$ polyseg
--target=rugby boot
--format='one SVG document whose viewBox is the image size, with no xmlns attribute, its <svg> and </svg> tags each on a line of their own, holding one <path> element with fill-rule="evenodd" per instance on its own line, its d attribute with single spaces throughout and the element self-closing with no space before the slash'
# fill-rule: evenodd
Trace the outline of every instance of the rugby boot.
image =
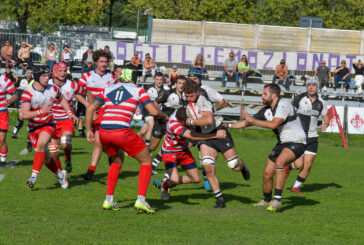
<svg viewBox="0 0 364 245">
<path fill-rule="evenodd" d="M 0 167 L 6 167 L 6 161 L 0 161 Z"/>
<path fill-rule="evenodd" d="M 281 202 L 275 199 L 273 199 L 270 203 L 266 210 L 272 212 L 278 212 L 280 209 L 282 204 L 281 203 Z"/>
<path fill-rule="evenodd" d="M 93 176 L 94 172 L 89 169 L 88 170 L 85 174 L 80 175 L 86 180 L 91 180 Z"/>
<path fill-rule="evenodd" d="M 215 204 L 214 208 L 225 208 L 226 207 L 225 202 L 223 198 L 220 198 L 216 200 L 216 206 Z"/>
<path fill-rule="evenodd" d="M 104 201 L 102 206 L 104 210 L 108 210 L 119 211 L 120 209 L 114 201 L 111 203 L 108 201 L 106 200 Z"/>
<path fill-rule="evenodd" d="M 27 142 L 27 146 L 26 146 L 28 153 L 31 153 L 33 148 L 30 140 L 28 138 Z"/>
<path fill-rule="evenodd" d="M 269 205 L 269 202 L 265 201 L 266 200 L 262 200 L 257 203 L 256 203 L 252 205 L 256 207 L 261 207 Z"/>
<path fill-rule="evenodd" d="M 146 201 L 141 201 L 137 199 L 134 205 L 134 208 L 139 212 L 143 212 L 149 214 L 154 214 L 155 212 L 156 211 L 152 209 Z"/>
<path fill-rule="evenodd" d="M 295 187 L 297 188 L 293 188 L 292 187 L 291 192 L 293 192 L 297 194 L 302 194 L 302 192 L 301 192 L 299 187 Z"/>
<path fill-rule="evenodd" d="M 36 178 L 35 177 L 31 177 L 26 181 L 26 185 L 30 188 L 33 188 L 35 184 L 36 180 Z"/>
<path fill-rule="evenodd" d="M 168 201 L 170 197 L 169 192 L 170 194 L 170 188 L 164 189 L 166 188 L 163 188 L 164 183 L 169 179 L 164 179 L 161 185 L 161 200 L 167 201 L 167 199 Z"/>
<path fill-rule="evenodd" d="M 58 176 L 59 183 L 60 183 L 62 188 L 65 189 L 67 189 L 69 185 L 68 184 L 67 178 L 67 174 L 66 170 L 62 170 L 61 172 L 62 172 L 61 176 Z"/>
</svg>

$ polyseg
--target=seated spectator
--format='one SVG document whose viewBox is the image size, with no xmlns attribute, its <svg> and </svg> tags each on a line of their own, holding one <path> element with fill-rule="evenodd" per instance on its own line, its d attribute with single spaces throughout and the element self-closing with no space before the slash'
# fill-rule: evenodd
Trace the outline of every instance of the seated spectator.
<svg viewBox="0 0 364 245">
<path fill-rule="evenodd" d="M 16 84 L 18 83 L 18 79 L 17 75 L 13 72 L 12 73 L 11 68 L 12 67 L 8 66 L 5 69 L 5 73 L 3 75 L 9 79 Z"/>
<path fill-rule="evenodd" d="M 50 43 L 48 46 L 48 50 L 46 52 L 46 63 L 50 70 L 51 71 L 53 71 L 53 67 L 55 63 L 56 65 L 56 60 L 58 53 L 57 49 L 55 47 L 54 43 Z"/>
<path fill-rule="evenodd" d="M 13 55 L 13 47 L 11 46 L 9 41 L 8 40 L 5 42 L 5 46 L 2 47 L 1 52 L 1 59 L 6 62 L 5 67 L 10 67 L 11 62 Z"/>
<path fill-rule="evenodd" d="M 114 60 L 115 58 L 113 54 L 110 50 L 110 48 L 107 44 L 104 48 L 104 51 L 110 54 L 110 58 L 111 57 L 109 61 L 109 67 L 107 67 L 111 69 L 110 70 L 112 73 L 114 70 Z"/>
<path fill-rule="evenodd" d="M 89 48 L 83 55 L 82 60 L 82 73 L 88 72 L 92 70 L 93 68 L 93 61 L 92 57 L 93 53 L 93 45 L 91 44 L 90 43 Z"/>
<path fill-rule="evenodd" d="M 237 64 L 238 64 L 235 58 L 234 57 L 234 53 L 232 52 L 229 53 L 229 58 L 225 60 L 224 66 L 224 70 L 222 76 L 222 87 L 225 87 L 226 85 L 226 76 L 235 77 L 236 87 L 237 88 L 239 88 L 239 74 L 237 70 Z"/>
<path fill-rule="evenodd" d="M 202 54 L 200 53 L 198 54 L 197 54 L 196 58 L 193 62 L 190 69 L 190 72 L 195 73 L 206 73 L 207 69 L 206 68 L 205 62 Z"/>
<path fill-rule="evenodd" d="M 246 88 L 247 81 L 247 77 L 249 73 L 250 69 L 250 64 L 249 66 L 248 60 L 246 56 L 247 55 L 242 55 L 241 60 L 238 64 L 238 73 L 239 71 L 241 78 L 242 76 L 242 84 L 243 88 Z"/>
<path fill-rule="evenodd" d="M 315 78 L 318 77 L 318 80 L 320 88 L 323 88 L 324 91 L 326 91 L 326 86 L 328 86 L 330 87 L 332 83 L 332 79 L 330 70 L 326 65 L 326 61 L 322 59 L 321 66 L 317 67 L 317 68 L 314 74 Z"/>
<path fill-rule="evenodd" d="M 285 60 L 282 59 L 280 62 L 280 64 L 276 66 L 275 72 L 274 74 L 272 83 L 274 83 L 275 84 L 277 79 L 279 79 L 279 82 L 277 83 L 283 83 L 284 87 L 289 91 L 290 79 L 288 75 L 288 67 L 285 63 Z"/>
<path fill-rule="evenodd" d="M 181 73 L 177 70 L 177 66 L 175 64 L 174 66 L 173 64 L 172 69 L 169 73 L 169 77 L 168 86 L 172 88 L 176 82 L 177 78 L 180 74 Z"/>
<path fill-rule="evenodd" d="M 155 73 L 156 68 L 155 70 L 155 64 L 152 58 L 151 58 L 149 53 L 148 52 L 145 56 L 145 58 L 143 64 L 143 70 L 142 79 L 144 82 L 147 73 L 151 73 L 151 74 L 154 80 Z"/>
<path fill-rule="evenodd" d="M 138 57 L 138 52 L 134 52 L 134 56 L 131 59 L 131 64 L 133 67 L 133 69 L 138 69 L 139 67 L 142 63 L 139 56 Z"/>
<path fill-rule="evenodd" d="M 364 66 L 361 60 L 358 60 L 358 62 L 353 62 L 353 67 L 355 71 L 355 87 L 360 95 L 362 92 L 362 85 L 364 81 Z"/>
<path fill-rule="evenodd" d="M 23 74 L 25 74 L 26 67 L 24 65 L 25 61 L 26 62 L 28 67 L 32 67 L 33 65 L 31 57 L 31 48 L 32 50 L 33 46 L 24 41 L 23 40 L 22 45 L 18 52 L 18 66 L 23 69 Z"/>
<path fill-rule="evenodd" d="M 72 60 L 71 56 L 73 52 L 72 51 L 69 47 L 68 45 L 64 45 L 63 48 L 63 52 L 61 54 L 61 61 L 66 64 L 67 68 L 67 73 L 70 73 L 70 71 L 72 64 Z"/>
<path fill-rule="evenodd" d="M 350 75 L 349 70 L 346 66 L 346 61 L 344 60 L 341 61 L 341 66 L 337 67 L 334 71 L 335 77 L 334 76 L 335 87 L 334 89 L 335 91 L 338 86 L 338 82 L 340 81 L 344 81 L 346 86 L 346 90 L 347 92 L 350 86 Z"/>
</svg>

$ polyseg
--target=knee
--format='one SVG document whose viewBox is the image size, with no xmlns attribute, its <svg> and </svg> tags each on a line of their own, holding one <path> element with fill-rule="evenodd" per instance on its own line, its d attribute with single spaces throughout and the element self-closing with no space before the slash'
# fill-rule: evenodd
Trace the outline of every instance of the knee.
<svg viewBox="0 0 364 245">
<path fill-rule="evenodd" d="M 263 179 L 268 180 L 272 178 L 274 174 L 272 171 L 264 170 L 263 175 Z"/>
<path fill-rule="evenodd" d="M 197 177 L 193 177 L 191 178 L 193 183 L 200 183 L 201 181 L 201 176 L 199 175 L 195 176 Z"/>
</svg>

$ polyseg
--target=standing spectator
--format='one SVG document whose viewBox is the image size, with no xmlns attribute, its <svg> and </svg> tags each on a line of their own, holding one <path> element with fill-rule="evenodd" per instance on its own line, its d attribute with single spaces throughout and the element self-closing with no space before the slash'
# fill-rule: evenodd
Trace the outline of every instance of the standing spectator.
<svg viewBox="0 0 364 245">
<path fill-rule="evenodd" d="M 7 66 L 5 69 L 5 73 L 3 75 L 9 79 L 11 79 L 9 80 L 15 84 L 19 83 L 18 82 L 18 78 L 17 75 L 13 72 L 11 70 L 10 66 Z"/>
<path fill-rule="evenodd" d="M 93 45 L 91 44 L 90 43 L 89 48 L 83 55 L 82 60 L 82 73 L 88 72 L 92 70 L 93 68 L 93 61 L 92 57 L 93 53 Z"/>
<path fill-rule="evenodd" d="M 247 59 L 246 55 L 242 55 L 241 60 L 238 64 L 238 70 L 242 78 L 242 84 L 243 88 L 246 88 L 247 80 L 247 76 L 250 70 L 250 66 Z"/>
<path fill-rule="evenodd" d="M 71 74 L 70 73 L 70 69 L 72 65 L 72 61 L 71 56 L 73 52 L 72 51 L 69 47 L 68 45 L 64 45 L 63 48 L 63 52 L 61 54 L 61 61 L 66 64 L 67 68 L 67 73 Z"/>
<path fill-rule="evenodd" d="M 226 85 L 226 76 L 235 77 L 236 87 L 237 88 L 239 88 L 239 74 L 237 71 L 237 64 L 238 64 L 235 58 L 234 57 L 234 53 L 232 52 L 229 53 L 229 58 L 225 60 L 224 66 L 224 70 L 222 76 L 222 87 L 225 87 Z"/>
<path fill-rule="evenodd" d="M 321 65 L 316 70 L 314 76 L 319 78 L 318 79 L 320 88 L 324 87 L 323 88 L 325 92 L 326 90 L 326 86 L 328 86 L 332 85 L 332 79 L 330 70 L 326 65 L 326 61 L 324 60 L 322 60 Z"/>
<path fill-rule="evenodd" d="M 26 62 L 28 67 L 32 67 L 33 65 L 31 57 L 31 53 L 30 53 L 33 46 L 24 41 L 23 40 L 22 45 L 18 52 L 18 64 L 23 70 L 23 74 L 25 74 L 26 67 L 24 66 L 24 62 Z"/>
<path fill-rule="evenodd" d="M 155 64 L 152 58 L 151 58 L 149 53 L 148 52 L 145 56 L 145 58 L 143 64 L 143 69 L 142 80 L 144 81 L 146 76 L 147 75 L 145 74 L 150 72 L 154 80 L 155 72 Z"/>
<path fill-rule="evenodd" d="M 361 60 L 358 60 L 358 62 L 353 62 L 353 67 L 355 71 L 355 87 L 360 95 L 362 92 L 362 85 L 364 81 L 364 68 L 363 64 Z"/>
<path fill-rule="evenodd" d="M 135 50 L 134 55 L 131 59 L 131 64 L 133 67 L 133 69 L 138 69 L 139 67 L 142 63 L 139 56 L 138 55 L 138 51 L 137 53 Z"/>
<path fill-rule="evenodd" d="M 8 40 L 5 42 L 5 46 L 2 47 L 1 52 L 1 59 L 5 61 L 6 62 L 5 67 L 6 67 L 10 66 L 11 60 L 13 56 L 13 47 L 11 46 L 9 41 Z"/>
<path fill-rule="evenodd" d="M 206 65 L 202 54 L 200 53 L 198 54 L 197 54 L 196 58 L 193 62 L 191 68 L 190 73 L 204 73 L 208 70 L 206 70 Z"/>
<path fill-rule="evenodd" d="M 335 87 L 334 89 L 335 91 L 338 86 L 338 82 L 340 81 L 344 81 L 346 86 L 346 91 L 348 91 L 350 83 L 350 75 L 349 70 L 346 66 L 346 61 L 344 60 L 341 61 L 341 66 L 337 67 L 334 71 L 335 77 L 334 76 Z"/>
<path fill-rule="evenodd" d="M 107 44 L 104 48 L 104 51 L 108 53 L 109 53 L 111 58 L 110 57 L 109 67 L 111 72 L 115 71 L 114 70 L 114 60 L 115 58 L 113 54 L 110 50 L 110 48 Z"/>
<path fill-rule="evenodd" d="M 46 52 L 46 63 L 50 70 L 51 71 L 53 71 L 53 67 L 56 63 L 56 58 L 58 54 L 58 52 L 56 48 L 55 47 L 54 43 L 50 43 L 48 46 L 48 50 Z"/>
<path fill-rule="evenodd" d="M 285 63 L 285 60 L 282 59 L 280 62 L 280 64 L 276 66 L 275 72 L 274 74 L 272 83 L 275 84 L 278 77 L 280 83 L 281 82 L 282 82 L 284 86 L 287 90 L 289 90 L 290 80 L 288 74 L 288 67 Z"/>
<path fill-rule="evenodd" d="M 177 70 L 177 66 L 175 64 L 174 66 L 173 64 L 172 69 L 169 73 L 169 77 L 168 86 L 172 88 L 176 82 L 177 78 L 180 74 L 181 73 Z"/>
</svg>

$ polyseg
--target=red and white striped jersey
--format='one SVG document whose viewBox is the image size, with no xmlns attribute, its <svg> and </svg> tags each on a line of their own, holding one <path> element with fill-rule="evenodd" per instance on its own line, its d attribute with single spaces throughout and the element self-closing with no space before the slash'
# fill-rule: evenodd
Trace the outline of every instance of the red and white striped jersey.
<svg viewBox="0 0 364 245">
<path fill-rule="evenodd" d="M 79 80 L 79 85 L 85 88 L 86 90 L 91 92 L 94 98 L 96 98 L 100 93 L 104 93 L 105 89 L 110 86 L 117 83 L 117 81 L 115 77 L 112 73 L 108 72 L 107 71 L 104 75 L 100 75 L 93 70 L 92 71 L 84 73 Z M 103 111 L 105 107 L 101 107 L 98 111 Z"/>
<path fill-rule="evenodd" d="M 187 129 L 187 128 L 180 123 L 177 119 L 175 113 L 170 117 L 169 121 L 166 126 L 166 135 L 164 141 L 163 140 L 162 151 L 164 153 L 171 153 L 180 152 L 185 150 L 188 149 L 188 144 L 187 140 L 183 137 L 183 135 Z"/>
<path fill-rule="evenodd" d="M 132 119 L 136 109 L 140 102 L 144 106 L 152 102 L 149 96 L 145 90 L 131 83 L 124 82 L 120 82 L 109 87 L 105 89 L 105 93 L 99 93 L 96 99 L 103 104 L 105 109 L 104 114 L 102 118 L 100 127 L 104 129 L 114 129 L 129 128 Z"/>
<path fill-rule="evenodd" d="M 61 86 L 56 85 L 53 79 L 50 79 L 48 84 L 51 84 L 60 88 L 61 93 L 66 99 L 69 104 L 71 104 L 72 99 L 73 95 L 78 94 L 83 95 L 84 91 L 84 88 L 76 83 L 76 82 L 70 80 L 66 80 L 66 82 Z M 55 100 L 53 104 L 53 112 L 56 121 L 66 120 L 70 118 L 68 116 L 66 111 L 61 105 L 59 100 Z M 73 112 L 73 107 L 71 106 L 70 106 L 72 110 Z"/>
<path fill-rule="evenodd" d="M 0 112 L 8 111 L 7 110 L 8 108 L 6 104 L 6 94 L 14 95 L 15 93 L 15 87 L 13 82 L 8 78 L 2 75 L 0 75 Z"/>
<path fill-rule="evenodd" d="M 59 100 L 62 95 L 60 90 L 57 86 L 50 84 L 46 87 L 44 91 L 40 91 L 35 89 L 33 85 L 27 88 L 23 93 L 21 98 L 20 103 L 30 103 L 31 107 L 31 111 L 35 111 L 41 109 L 42 105 L 46 105 L 53 104 L 55 100 Z M 28 127 L 28 132 L 32 132 L 41 127 L 47 125 L 55 125 L 54 116 L 52 112 L 50 113 L 45 113 L 41 114 L 34 118 L 29 120 Z"/>
</svg>

